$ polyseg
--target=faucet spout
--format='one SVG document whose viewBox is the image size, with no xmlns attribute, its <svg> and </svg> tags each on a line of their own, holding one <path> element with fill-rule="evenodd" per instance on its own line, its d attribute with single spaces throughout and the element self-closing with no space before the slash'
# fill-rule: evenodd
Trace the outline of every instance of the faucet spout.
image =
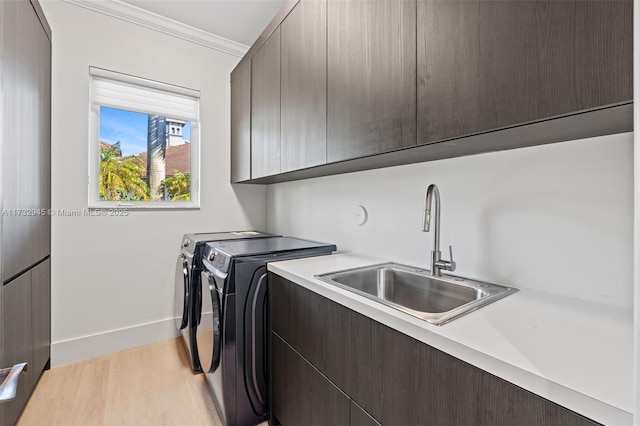
<svg viewBox="0 0 640 426">
<path fill-rule="evenodd" d="M 453 261 L 452 250 L 450 246 L 450 252 L 451 260 L 448 261 L 441 259 L 440 244 L 440 196 L 438 188 L 435 184 L 430 184 L 427 190 L 425 201 L 425 208 L 423 224 L 423 232 L 429 232 L 431 228 L 432 218 L 432 207 L 435 211 L 433 213 L 434 237 L 434 246 L 431 255 L 431 274 L 435 276 L 441 276 L 441 270 L 455 271 L 456 263 Z"/>
<path fill-rule="evenodd" d="M 440 196 L 438 188 L 435 184 L 430 184 L 427 190 L 425 202 L 425 211 L 423 227 L 423 232 L 429 232 L 431 223 L 432 214 L 431 213 L 432 207 L 435 203 L 434 222 L 435 229 L 434 244 L 434 251 L 439 251 L 440 239 Z"/>
</svg>

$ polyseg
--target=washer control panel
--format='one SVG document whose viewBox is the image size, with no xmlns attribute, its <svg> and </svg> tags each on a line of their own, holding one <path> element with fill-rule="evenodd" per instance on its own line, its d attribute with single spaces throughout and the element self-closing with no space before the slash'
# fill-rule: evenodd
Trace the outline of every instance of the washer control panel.
<svg viewBox="0 0 640 426">
<path fill-rule="evenodd" d="M 231 262 L 231 257 L 230 257 L 224 253 L 220 252 L 216 249 L 216 250 L 212 252 L 214 258 L 211 262 L 214 267 L 218 270 L 223 273 L 227 273 Z"/>
<path fill-rule="evenodd" d="M 204 260 L 210 270 L 212 268 L 223 274 L 227 273 L 229 269 L 231 261 L 231 257 L 217 248 L 208 247 L 204 254 Z"/>
</svg>

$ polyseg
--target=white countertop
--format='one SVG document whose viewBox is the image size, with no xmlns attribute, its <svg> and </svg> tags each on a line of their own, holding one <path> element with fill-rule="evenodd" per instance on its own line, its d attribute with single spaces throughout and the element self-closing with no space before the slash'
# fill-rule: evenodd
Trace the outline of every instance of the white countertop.
<svg viewBox="0 0 640 426">
<path fill-rule="evenodd" d="M 388 262 L 389 260 L 351 254 L 333 255 L 269 263 L 268 270 L 364 315 L 528 390 L 596 421 L 609 425 L 631 425 L 633 405 L 633 311 L 525 289 L 442 326 L 433 325 L 397 310 L 315 278 L 314 275 Z"/>
</svg>

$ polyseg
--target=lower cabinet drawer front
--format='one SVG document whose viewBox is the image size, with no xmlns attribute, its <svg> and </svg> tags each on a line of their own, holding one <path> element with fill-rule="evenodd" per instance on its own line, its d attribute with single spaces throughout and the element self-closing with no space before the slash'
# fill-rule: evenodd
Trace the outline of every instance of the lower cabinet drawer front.
<svg viewBox="0 0 640 426">
<path fill-rule="evenodd" d="M 386 327 L 383 348 L 384 354 L 382 407 L 383 415 L 381 423 L 387 426 L 420 425 L 467 425 L 514 426 L 518 425 L 537 426 L 577 426 L 598 424 L 580 415 L 441 351 L 394 330 Z"/>
<path fill-rule="evenodd" d="M 302 287 L 271 272 L 268 277 L 270 305 L 270 320 L 271 328 L 285 341 L 317 369 L 345 392 L 349 393 L 348 381 L 349 365 L 345 361 L 349 359 L 350 342 L 352 338 L 349 325 L 351 311 L 347 308 Z"/>
<path fill-rule="evenodd" d="M 280 424 L 284 426 L 298 426 L 302 425 L 315 426 L 348 426 L 350 421 L 350 399 L 339 389 L 274 333 L 271 333 L 271 364 L 272 418 L 272 424 Z"/>
<path fill-rule="evenodd" d="M 11 425 L 15 424 L 28 400 L 39 375 L 38 371 L 32 368 L 33 362 L 33 342 L 31 307 L 31 271 L 27 271 L 4 286 L 0 285 L 2 293 L 0 312 L 0 323 L 3 339 L 0 350 L 0 368 L 9 368 L 18 363 L 28 362 L 28 368 L 26 372 L 20 374 L 16 396 L 13 400 L 2 404 L 3 416 L 0 420 L 0 425 Z"/>
</svg>

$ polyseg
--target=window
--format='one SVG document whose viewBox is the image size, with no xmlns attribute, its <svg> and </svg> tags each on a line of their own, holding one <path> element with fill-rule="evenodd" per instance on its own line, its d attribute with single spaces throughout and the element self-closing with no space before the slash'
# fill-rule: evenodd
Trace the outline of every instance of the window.
<svg viewBox="0 0 640 426">
<path fill-rule="evenodd" d="M 90 130 L 89 207 L 178 208 L 199 208 L 199 91 L 91 67 L 90 108 Z"/>
</svg>

